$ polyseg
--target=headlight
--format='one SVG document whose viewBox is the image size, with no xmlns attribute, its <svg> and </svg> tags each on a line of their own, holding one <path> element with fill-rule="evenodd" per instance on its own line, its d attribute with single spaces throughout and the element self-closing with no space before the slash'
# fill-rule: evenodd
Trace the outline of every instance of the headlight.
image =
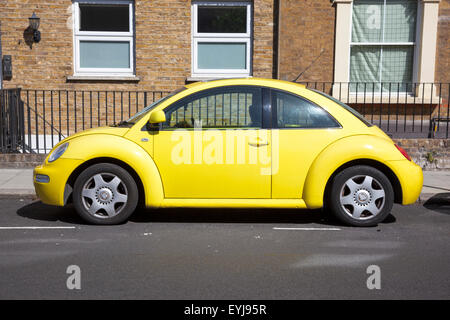
<svg viewBox="0 0 450 320">
<path fill-rule="evenodd" d="M 58 159 L 66 150 L 69 144 L 70 143 L 66 142 L 59 146 L 50 153 L 48 160 L 48 162 L 52 162 Z"/>
</svg>

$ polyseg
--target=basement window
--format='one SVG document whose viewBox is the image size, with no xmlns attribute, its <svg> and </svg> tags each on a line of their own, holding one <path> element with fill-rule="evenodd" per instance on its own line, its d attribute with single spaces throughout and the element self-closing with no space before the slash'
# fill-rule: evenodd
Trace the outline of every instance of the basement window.
<svg viewBox="0 0 450 320">
<path fill-rule="evenodd" d="M 134 76 L 134 22 L 133 1 L 97 1 L 74 1 L 74 68 L 75 76 Z"/>
</svg>

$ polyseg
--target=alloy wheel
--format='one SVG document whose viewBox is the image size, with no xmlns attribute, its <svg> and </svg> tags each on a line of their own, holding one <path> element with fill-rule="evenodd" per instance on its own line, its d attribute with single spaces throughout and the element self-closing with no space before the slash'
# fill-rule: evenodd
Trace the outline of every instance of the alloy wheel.
<svg viewBox="0 0 450 320">
<path fill-rule="evenodd" d="M 345 213 L 354 219 L 361 220 L 365 220 L 370 219 L 378 215 L 384 207 L 386 195 L 383 187 L 379 181 L 372 177 L 367 175 L 358 175 L 352 177 L 345 182 L 340 192 L 340 203 Z"/>
<path fill-rule="evenodd" d="M 128 198 L 128 191 L 122 180 L 117 176 L 111 173 L 98 173 L 89 178 L 83 187 L 81 195 L 84 208 L 93 216 L 99 218 L 110 218 L 119 214 L 126 205 Z"/>
</svg>

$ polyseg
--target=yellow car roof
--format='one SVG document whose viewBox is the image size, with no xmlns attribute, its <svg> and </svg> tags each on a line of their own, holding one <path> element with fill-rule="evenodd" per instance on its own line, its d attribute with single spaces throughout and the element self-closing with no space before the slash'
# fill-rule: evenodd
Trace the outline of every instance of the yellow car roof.
<svg viewBox="0 0 450 320">
<path fill-rule="evenodd" d="M 299 86 L 305 88 L 305 85 L 293 82 L 275 79 L 258 78 L 250 77 L 244 78 L 237 78 L 223 79 L 219 79 L 200 81 L 191 83 L 184 86 L 189 89 L 191 88 L 198 87 L 200 90 L 200 86 L 209 87 L 216 85 L 221 86 L 228 84 L 229 85 L 243 85 L 247 84 L 252 85 L 258 85 L 269 86 L 278 84 L 282 83 L 289 84 L 294 84 Z"/>
</svg>

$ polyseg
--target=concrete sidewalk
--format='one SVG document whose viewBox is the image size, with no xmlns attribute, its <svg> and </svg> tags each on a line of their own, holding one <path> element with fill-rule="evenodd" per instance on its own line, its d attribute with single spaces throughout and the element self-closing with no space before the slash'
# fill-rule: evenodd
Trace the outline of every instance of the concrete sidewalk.
<svg viewBox="0 0 450 320">
<path fill-rule="evenodd" d="M 12 169 L 0 168 L 0 196 L 5 197 L 9 196 L 14 197 L 35 197 L 35 193 L 33 183 L 33 169 L 28 168 L 22 169 Z"/>
<path fill-rule="evenodd" d="M 31 198 L 36 197 L 33 185 L 33 169 L 0 169 L 0 197 L 24 197 Z M 419 200 L 422 201 L 426 201 L 434 195 L 441 193 L 450 193 L 450 171 L 424 171 L 424 185 Z"/>
</svg>

